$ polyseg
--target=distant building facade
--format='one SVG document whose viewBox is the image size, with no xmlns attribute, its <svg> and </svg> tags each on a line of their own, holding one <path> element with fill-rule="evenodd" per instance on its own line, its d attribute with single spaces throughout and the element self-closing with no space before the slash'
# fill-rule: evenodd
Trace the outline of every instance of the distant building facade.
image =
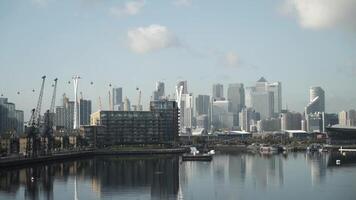
<svg viewBox="0 0 356 200">
<path fill-rule="evenodd" d="M 92 105 L 91 100 L 80 99 L 79 108 L 79 112 L 80 112 L 79 116 L 80 120 L 80 125 L 89 125 L 90 123 L 90 116 L 92 112 Z"/>
<path fill-rule="evenodd" d="M 118 88 L 113 88 L 112 91 L 112 101 L 114 109 L 115 110 L 123 110 L 123 97 L 122 88 L 120 87 L 116 87 Z"/>
<path fill-rule="evenodd" d="M 0 135 L 4 134 L 7 132 L 16 132 L 17 135 L 22 134 L 24 131 L 24 115 L 23 111 L 18 110 L 17 111 L 14 103 L 10 103 L 7 98 L 0 98 Z"/>
<path fill-rule="evenodd" d="M 100 111 L 96 112 L 91 115 L 91 126 L 100 126 L 102 130 L 98 134 L 96 137 L 96 141 L 99 146 L 106 146 L 124 144 L 172 144 L 177 140 L 179 128 L 178 117 L 178 107 L 176 101 L 161 100 L 157 101 L 151 101 L 150 106 L 150 111 Z"/>
</svg>

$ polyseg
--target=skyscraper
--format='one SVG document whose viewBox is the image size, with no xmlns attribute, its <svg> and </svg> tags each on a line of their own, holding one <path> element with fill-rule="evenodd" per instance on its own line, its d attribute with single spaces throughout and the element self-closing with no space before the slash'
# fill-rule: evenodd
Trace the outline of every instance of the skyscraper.
<svg viewBox="0 0 356 200">
<path fill-rule="evenodd" d="M 227 92 L 227 99 L 229 100 L 230 104 L 230 111 L 236 113 L 240 112 L 241 110 L 245 105 L 245 96 L 244 85 L 240 83 L 237 83 L 233 84 L 229 84 Z"/>
<path fill-rule="evenodd" d="M 80 117 L 80 125 L 90 125 L 90 116 L 92 112 L 92 107 L 91 100 L 80 99 Z"/>
<path fill-rule="evenodd" d="M 198 95 L 196 98 L 195 106 L 196 114 L 197 116 L 205 114 L 206 115 L 210 114 L 209 113 L 210 105 L 210 96 L 208 95 Z"/>
<path fill-rule="evenodd" d="M 310 100 L 308 105 L 306 106 L 305 111 L 306 114 L 314 113 L 319 112 L 325 112 L 325 94 L 324 90 L 320 87 L 311 87 L 310 90 Z"/>
<path fill-rule="evenodd" d="M 229 84 L 227 92 L 227 98 L 230 104 L 229 105 L 229 111 L 233 113 L 234 121 L 234 126 L 238 126 L 239 124 L 238 114 L 245 105 L 245 93 L 243 84 L 237 83 L 233 84 Z"/>
<path fill-rule="evenodd" d="M 219 83 L 215 84 L 213 84 L 212 93 L 212 97 L 216 100 L 225 100 L 224 95 L 223 85 Z"/>
<path fill-rule="evenodd" d="M 281 130 L 302 130 L 301 124 L 302 126 L 301 120 L 302 122 L 302 117 L 301 113 L 291 112 L 288 111 L 286 112 L 281 113 L 280 117 L 281 123 Z"/>
<path fill-rule="evenodd" d="M 123 105 L 122 107 L 123 102 L 122 95 L 122 88 L 120 87 L 116 88 L 113 88 L 112 91 L 112 101 L 114 108 L 114 110 L 123 110 Z"/>
<path fill-rule="evenodd" d="M 17 110 L 16 111 L 15 105 L 14 103 L 8 102 L 8 98 L 0 98 L 0 135 L 8 131 L 16 131 L 16 134 L 22 134 L 24 130 L 24 115 L 23 111 Z"/>
<path fill-rule="evenodd" d="M 187 83 L 187 81 L 185 80 L 183 81 L 179 81 L 177 84 L 177 88 L 180 88 L 182 85 L 182 94 L 188 94 Z"/>
<path fill-rule="evenodd" d="M 160 100 L 164 98 L 165 96 L 165 86 L 164 82 L 157 81 L 156 83 L 156 87 L 153 93 L 153 100 Z"/>
<path fill-rule="evenodd" d="M 271 92 L 273 92 L 274 100 L 274 114 L 279 114 L 281 112 L 282 108 L 282 89 L 281 82 L 275 82 L 273 83 L 268 83 L 267 86 L 267 90 Z"/>
<path fill-rule="evenodd" d="M 261 114 L 261 119 L 263 119 L 274 116 L 275 118 L 281 112 L 282 104 L 282 93 L 281 84 L 280 82 L 268 83 L 266 79 L 262 77 L 256 82 L 255 86 L 246 88 L 246 94 L 245 101 L 247 107 L 252 107 L 258 112 Z"/>
<path fill-rule="evenodd" d="M 130 111 L 131 110 L 131 106 L 130 101 L 128 98 L 129 97 L 125 97 L 123 104 L 123 111 Z"/>
</svg>

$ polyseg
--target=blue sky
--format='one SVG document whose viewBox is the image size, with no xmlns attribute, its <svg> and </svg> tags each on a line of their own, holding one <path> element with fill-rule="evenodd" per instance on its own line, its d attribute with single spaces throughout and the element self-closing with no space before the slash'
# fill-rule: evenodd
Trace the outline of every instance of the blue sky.
<svg viewBox="0 0 356 200">
<path fill-rule="evenodd" d="M 73 86 L 67 83 L 74 74 L 82 76 L 78 87 L 85 97 L 93 100 L 93 110 L 98 108 L 97 98 L 101 96 L 104 108 L 108 105 L 108 96 L 109 84 L 123 87 L 125 96 L 129 97 L 134 104 L 137 100 L 135 87 L 141 87 L 144 103 L 147 104 L 157 80 L 163 80 L 166 84 L 166 91 L 173 94 L 175 83 L 180 79 L 188 80 L 188 90 L 194 94 L 211 94 L 212 84 L 219 82 L 225 84 L 225 90 L 228 83 L 242 82 L 247 86 L 253 85 L 262 75 L 269 81 L 281 81 L 283 88 L 283 105 L 288 104 L 289 109 L 301 112 L 308 101 L 308 90 L 310 86 L 322 86 L 326 92 L 326 109 L 330 112 L 337 112 L 343 109 L 356 108 L 356 29 L 355 14 L 356 4 L 354 0 L 279 0 L 257 1 L 231 0 L 222 1 L 204 0 L 139 0 L 133 1 L 75 0 L 15 0 L 0 2 L 0 92 L 27 113 L 31 108 L 35 107 L 42 74 L 48 76 L 43 109 L 48 109 L 51 93 L 50 83 L 54 78 L 59 77 L 57 104 L 64 92 L 73 97 Z M 33 87 L 37 92 L 32 92 Z"/>
</svg>

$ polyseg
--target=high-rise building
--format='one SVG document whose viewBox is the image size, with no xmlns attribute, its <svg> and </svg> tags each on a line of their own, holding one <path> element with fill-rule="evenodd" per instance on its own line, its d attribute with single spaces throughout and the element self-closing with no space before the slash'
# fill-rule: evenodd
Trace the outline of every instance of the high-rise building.
<svg viewBox="0 0 356 200">
<path fill-rule="evenodd" d="M 250 126 L 255 124 L 256 121 L 259 120 L 259 114 L 257 113 L 251 108 L 243 107 L 239 114 L 239 125 L 241 129 L 241 130 L 249 132 L 251 131 Z"/>
<path fill-rule="evenodd" d="M 68 97 L 64 94 L 63 95 L 62 105 L 56 107 L 55 119 L 55 123 L 53 124 L 59 128 L 63 128 L 68 131 L 69 131 L 73 130 L 74 116 L 74 101 L 69 101 Z"/>
<path fill-rule="evenodd" d="M 208 95 L 198 95 L 196 98 L 195 105 L 196 115 L 203 115 L 203 114 L 207 115 L 209 114 L 210 106 L 210 96 Z"/>
<path fill-rule="evenodd" d="M 262 77 L 256 82 L 255 86 L 246 88 L 245 103 L 247 107 L 252 107 L 261 114 L 261 119 L 265 119 L 271 117 L 276 117 L 281 112 L 282 104 L 282 90 L 280 82 L 268 83 L 264 77 Z"/>
<path fill-rule="evenodd" d="M 238 126 L 239 124 L 238 114 L 245 105 L 245 93 L 243 84 L 239 83 L 235 83 L 233 84 L 229 84 L 227 92 L 227 99 L 230 103 L 229 107 L 229 111 L 233 113 L 233 116 L 234 126 Z"/>
<path fill-rule="evenodd" d="M 315 113 L 311 113 L 307 115 L 306 114 L 306 119 L 307 131 L 310 132 L 325 132 L 325 113 L 323 112 L 313 112 Z"/>
<path fill-rule="evenodd" d="M 153 100 L 157 100 L 164 99 L 165 97 L 165 86 L 164 82 L 157 81 L 156 83 L 156 87 L 153 93 L 153 97 L 152 95 Z"/>
<path fill-rule="evenodd" d="M 341 111 L 340 113 L 339 111 L 338 117 L 339 121 L 339 125 L 342 126 L 347 126 L 348 124 L 348 112 L 346 111 Z"/>
<path fill-rule="evenodd" d="M 230 103 L 230 111 L 234 113 L 237 113 L 241 111 L 241 110 L 245 105 L 245 94 L 244 85 L 240 83 L 237 83 L 233 84 L 229 84 L 227 92 L 227 99 Z"/>
<path fill-rule="evenodd" d="M 131 110 L 131 106 L 130 101 L 128 98 L 129 97 L 125 97 L 123 104 L 123 111 L 130 111 Z"/>
<path fill-rule="evenodd" d="M 187 83 L 187 81 L 185 80 L 183 81 L 179 81 L 177 84 L 177 88 L 180 88 L 182 85 L 182 94 L 188 94 Z"/>
<path fill-rule="evenodd" d="M 92 112 L 92 107 L 91 100 L 80 99 L 80 105 L 79 103 L 80 110 L 79 108 L 80 116 L 80 125 L 89 125 L 90 123 L 90 116 Z"/>
<path fill-rule="evenodd" d="M 115 110 L 123 110 L 123 105 L 122 107 L 123 103 L 122 92 L 122 88 L 120 87 L 116 88 L 113 88 L 112 91 L 112 101 L 114 109 Z"/>
<path fill-rule="evenodd" d="M 215 129 L 232 129 L 233 127 L 233 115 L 230 111 L 229 113 L 229 101 L 225 100 L 221 100 L 219 101 L 215 101 L 213 102 L 212 111 L 212 124 Z"/>
<path fill-rule="evenodd" d="M 7 98 L 0 98 L 0 135 L 5 133 L 9 131 L 13 132 L 17 134 L 22 134 L 24 129 L 24 116 L 23 111 L 18 110 L 17 111 L 14 103 L 10 103 Z"/>
<path fill-rule="evenodd" d="M 183 128 L 188 129 L 186 128 L 190 129 L 193 127 L 194 115 L 194 99 L 192 94 L 183 94 L 182 97 L 184 107 L 181 108 L 182 111 L 183 109 L 183 114 L 181 112 L 181 117 L 183 116 L 183 120 L 181 125 L 183 125 Z"/>
<path fill-rule="evenodd" d="M 320 87 L 311 87 L 310 90 L 310 100 L 308 105 L 306 106 L 305 111 L 306 114 L 314 113 L 319 112 L 325 112 L 325 94 L 324 90 Z"/>
<path fill-rule="evenodd" d="M 213 84 L 212 93 L 213 100 L 214 99 L 218 101 L 223 100 L 225 100 L 224 96 L 224 92 L 223 85 L 219 83 L 215 84 Z"/>
<path fill-rule="evenodd" d="M 265 119 L 270 118 L 273 116 L 274 112 L 274 96 L 273 92 L 267 91 L 261 91 L 257 92 L 254 92 L 252 95 L 252 108 L 254 108 L 256 112 L 260 113 L 260 115 L 261 119 Z"/>
<path fill-rule="evenodd" d="M 356 111 L 354 110 L 349 110 L 348 112 L 346 111 L 341 111 L 338 115 L 338 119 L 340 127 L 341 126 L 347 127 L 352 126 L 356 126 Z"/>
<path fill-rule="evenodd" d="M 268 83 L 267 85 L 267 89 L 268 91 L 273 92 L 274 100 L 274 114 L 277 115 L 281 112 L 282 108 L 282 89 L 281 82 L 275 82 L 273 83 Z"/>
</svg>

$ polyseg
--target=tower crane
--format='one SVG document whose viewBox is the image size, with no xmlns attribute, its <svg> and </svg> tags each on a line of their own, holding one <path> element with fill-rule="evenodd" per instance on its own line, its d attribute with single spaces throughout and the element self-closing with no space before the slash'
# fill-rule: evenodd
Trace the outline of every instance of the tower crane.
<svg viewBox="0 0 356 200">
<path fill-rule="evenodd" d="M 44 89 L 44 87 L 46 76 L 42 76 L 42 83 L 40 91 L 38 100 L 36 110 L 35 108 L 34 113 L 31 117 L 29 123 L 32 127 L 32 125 L 36 126 L 39 126 L 40 124 L 40 120 L 41 108 L 43 95 Z"/>
<path fill-rule="evenodd" d="M 56 78 L 55 77 L 53 87 L 53 91 L 50 108 L 45 114 L 44 122 L 43 135 L 45 136 L 46 140 L 46 144 L 45 149 L 42 149 L 42 152 L 43 150 L 45 154 L 49 154 L 52 152 L 53 144 L 53 132 L 54 120 L 55 112 L 54 114 L 55 101 L 56 97 L 57 83 L 58 79 Z"/>
<path fill-rule="evenodd" d="M 40 142 L 38 136 L 39 135 L 40 119 L 41 110 L 42 100 L 44 89 L 44 87 L 46 76 L 42 76 L 42 82 L 38 100 L 36 109 L 32 109 L 31 115 L 28 126 L 26 130 L 27 136 L 27 144 L 26 153 L 27 155 L 32 157 L 36 157 L 38 152 L 38 147 Z"/>
<path fill-rule="evenodd" d="M 55 103 L 56 97 L 57 83 L 58 79 L 56 77 L 54 80 L 53 92 L 51 102 L 50 109 L 50 113 L 54 113 Z"/>
</svg>

